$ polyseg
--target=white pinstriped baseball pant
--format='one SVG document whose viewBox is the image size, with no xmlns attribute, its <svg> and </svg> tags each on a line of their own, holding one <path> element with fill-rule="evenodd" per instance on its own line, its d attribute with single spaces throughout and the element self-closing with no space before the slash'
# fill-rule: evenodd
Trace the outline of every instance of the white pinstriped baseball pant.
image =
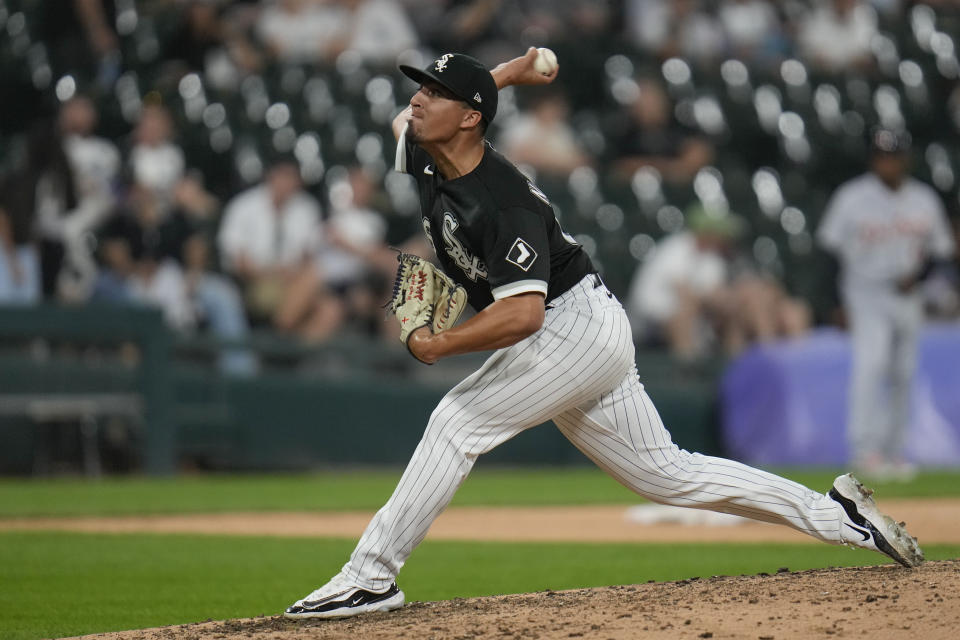
<svg viewBox="0 0 960 640">
<path fill-rule="evenodd" d="M 417 544 L 421 542 L 435 518 L 446 508 L 478 457 L 526 429 L 551 419 L 574 445 L 611 476 L 640 495 L 660 503 L 712 510 L 787 525 L 827 542 L 839 544 L 842 509 L 838 503 L 795 482 L 729 460 L 690 453 L 675 446 L 638 379 L 628 318 L 617 300 L 590 275 L 551 303 L 541 329 L 521 342 L 495 352 L 480 369 L 451 390 L 439 403 L 393 495 L 369 524 L 341 574 L 359 587 L 377 591 L 388 588 Z"/>
</svg>

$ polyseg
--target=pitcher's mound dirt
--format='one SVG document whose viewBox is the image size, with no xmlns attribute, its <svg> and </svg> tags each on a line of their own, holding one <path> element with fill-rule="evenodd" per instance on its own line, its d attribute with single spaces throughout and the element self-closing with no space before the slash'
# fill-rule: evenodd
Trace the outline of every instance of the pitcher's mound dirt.
<svg viewBox="0 0 960 640">
<path fill-rule="evenodd" d="M 638 638 L 780 640 L 790 638 L 846 638 L 944 640 L 957 638 L 960 627 L 960 560 L 929 562 L 917 569 L 907 570 L 895 565 L 790 572 L 784 568 L 775 575 L 692 579 L 675 582 L 502 596 L 410 604 L 398 611 L 343 620 L 298 622 L 276 617 L 203 623 L 83 637 L 88 640 L 222 640 L 513 639 L 553 639 L 622 640 Z"/>
</svg>

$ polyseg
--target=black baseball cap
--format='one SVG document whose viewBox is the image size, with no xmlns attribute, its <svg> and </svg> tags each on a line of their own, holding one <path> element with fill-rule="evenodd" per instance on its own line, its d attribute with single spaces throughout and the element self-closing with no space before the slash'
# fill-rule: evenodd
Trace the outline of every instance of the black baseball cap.
<svg viewBox="0 0 960 640">
<path fill-rule="evenodd" d="M 399 65 L 400 71 L 418 84 L 422 84 L 426 81 L 432 81 L 442 86 L 476 110 L 480 112 L 483 119 L 489 124 L 496 115 L 498 100 L 498 92 L 496 84 L 491 74 L 480 61 L 468 55 L 459 53 L 446 53 L 421 70 L 408 65 Z"/>
<path fill-rule="evenodd" d="M 873 153 L 899 154 L 910 152 L 912 145 L 912 139 L 908 131 L 879 127 L 871 130 L 870 143 L 870 147 Z"/>
</svg>

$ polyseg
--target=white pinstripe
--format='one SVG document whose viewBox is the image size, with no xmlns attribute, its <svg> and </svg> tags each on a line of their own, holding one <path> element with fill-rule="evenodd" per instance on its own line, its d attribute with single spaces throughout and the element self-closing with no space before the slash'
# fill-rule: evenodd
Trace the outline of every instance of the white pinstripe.
<svg viewBox="0 0 960 640">
<path fill-rule="evenodd" d="M 467 476 L 477 457 L 525 430 L 552 418 L 562 433 L 604 471 L 639 494 L 657 502 L 713 510 L 788 525 L 824 541 L 839 544 L 843 509 L 831 499 L 786 479 L 731 461 L 680 450 L 672 441 L 637 377 L 630 327 L 621 305 L 602 287 L 594 288 L 592 275 L 552 302 L 541 330 L 515 345 L 495 352 L 479 370 L 452 389 L 433 412 L 425 432 L 393 495 L 370 523 L 341 573 L 351 583 L 377 592 L 390 586 L 408 557 Z"/>
</svg>

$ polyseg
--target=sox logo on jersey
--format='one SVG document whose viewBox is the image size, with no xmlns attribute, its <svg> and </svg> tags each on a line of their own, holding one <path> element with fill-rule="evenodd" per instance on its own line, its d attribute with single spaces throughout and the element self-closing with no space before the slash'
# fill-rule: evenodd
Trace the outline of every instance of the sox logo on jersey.
<svg viewBox="0 0 960 640">
<path fill-rule="evenodd" d="M 455 236 L 455 231 L 459 228 L 459 224 L 451 212 L 445 212 L 442 231 L 446 251 L 465 275 L 473 281 L 477 281 L 478 277 L 487 280 L 487 268 L 485 263 L 468 251 Z M 425 227 L 429 228 L 429 221 L 425 220 Z"/>
</svg>

